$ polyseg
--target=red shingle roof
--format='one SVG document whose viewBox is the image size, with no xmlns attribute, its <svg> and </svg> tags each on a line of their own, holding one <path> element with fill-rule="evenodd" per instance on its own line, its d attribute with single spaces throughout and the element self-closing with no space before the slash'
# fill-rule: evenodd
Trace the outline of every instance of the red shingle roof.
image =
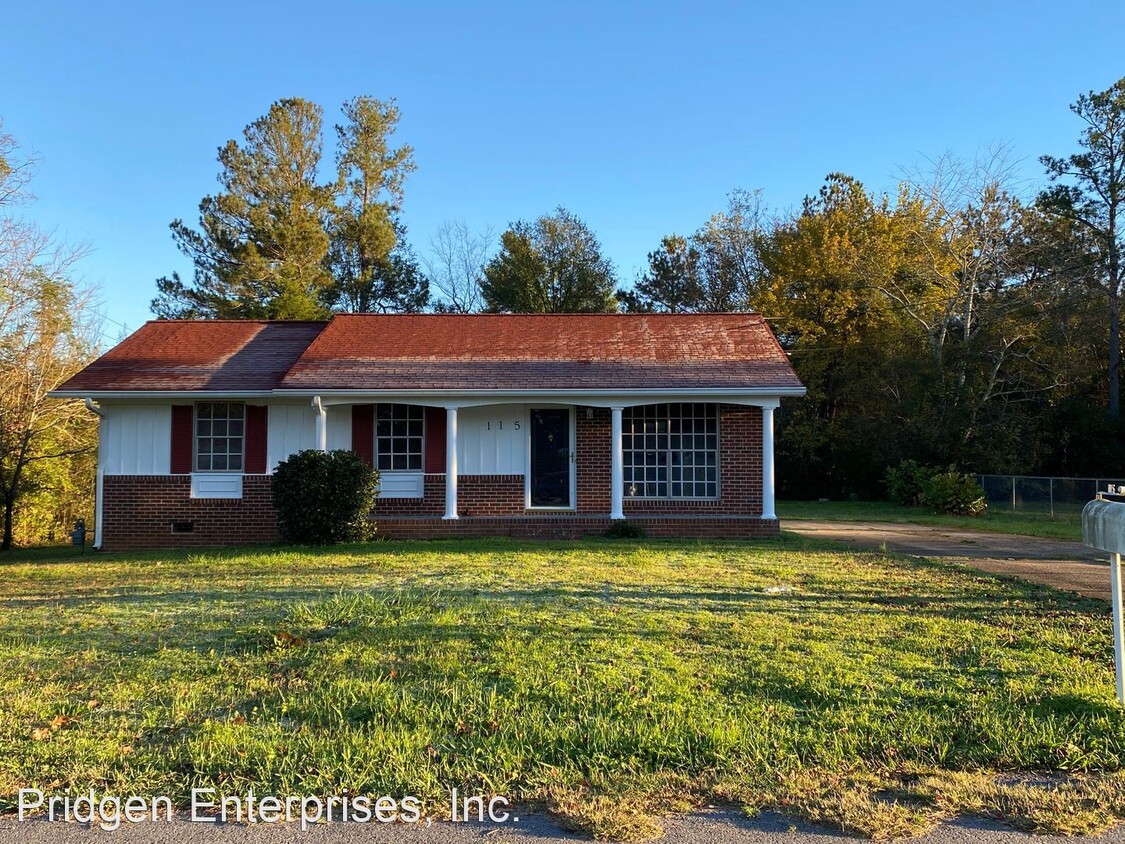
<svg viewBox="0 0 1125 844">
<path fill-rule="evenodd" d="M 757 314 L 658 315 L 556 315 L 338 315 L 305 351 L 282 380 L 282 388 L 426 390 L 475 388 L 485 390 L 553 389 L 662 389 L 763 387 L 800 387 L 800 382 L 765 321 Z"/>
<path fill-rule="evenodd" d="M 61 387 L 59 391 L 206 390 L 612 390 L 799 388 L 801 384 L 765 321 L 758 314 L 650 315 L 338 315 L 329 322 L 152 321 Z"/>
<path fill-rule="evenodd" d="M 279 386 L 282 377 L 328 323 L 324 322 L 295 322 L 239 320 L 180 321 L 150 321 L 57 389 L 61 391 L 204 390 L 271 390 Z"/>
</svg>

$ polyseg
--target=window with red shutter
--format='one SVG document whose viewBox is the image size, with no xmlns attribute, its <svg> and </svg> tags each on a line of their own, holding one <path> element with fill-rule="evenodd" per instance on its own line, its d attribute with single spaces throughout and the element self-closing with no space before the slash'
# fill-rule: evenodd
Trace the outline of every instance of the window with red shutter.
<svg viewBox="0 0 1125 844">
<path fill-rule="evenodd" d="M 171 453 L 170 470 L 172 474 L 188 474 L 192 472 L 194 437 L 194 405 L 173 405 L 171 409 Z"/>
<path fill-rule="evenodd" d="M 245 474 L 262 474 L 266 473 L 268 430 L 268 407 L 260 405 L 247 405 L 245 411 Z"/>
<path fill-rule="evenodd" d="M 352 438 L 351 449 L 363 458 L 369 466 L 374 466 L 374 404 L 352 405 Z"/>
<path fill-rule="evenodd" d="M 446 412 L 445 408 L 425 407 L 425 472 L 431 474 L 444 474 L 446 470 Z"/>
</svg>

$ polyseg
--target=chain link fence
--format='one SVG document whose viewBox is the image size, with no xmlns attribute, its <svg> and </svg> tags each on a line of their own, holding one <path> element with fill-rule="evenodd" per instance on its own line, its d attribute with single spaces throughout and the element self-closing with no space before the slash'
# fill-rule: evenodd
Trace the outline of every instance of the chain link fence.
<svg viewBox="0 0 1125 844">
<path fill-rule="evenodd" d="M 987 503 L 992 510 L 1008 510 L 1012 512 L 1040 513 L 1053 516 L 1079 514 L 1086 503 L 1096 497 L 1096 492 L 1106 492 L 1111 485 L 1117 488 L 1125 488 L 1125 478 L 1076 478 L 977 474 L 975 478 L 984 490 Z"/>
</svg>

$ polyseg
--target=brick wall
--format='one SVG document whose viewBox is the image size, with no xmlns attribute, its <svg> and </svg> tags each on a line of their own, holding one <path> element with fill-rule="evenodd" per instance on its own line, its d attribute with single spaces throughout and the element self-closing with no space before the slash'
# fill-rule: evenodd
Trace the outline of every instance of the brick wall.
<svg viewBox="0 0 1125 844">
<path fill-rule="evenodd" d="M 520 515 L 524 514 L 525 488 L 523 475 L 460 475 L 458 479 L 458 514 L 465 516 L 483 516 Z M 374 512 L 377 519 L 386 516 L 442 516 L 445 511 L 445 474 L 426 474 L 424 478 L 423 499 L 378 499 Z"/>
<path fill-rule="evenodd" d="M 374 513 L 381 535 L 394 538 L 491 535 L 569 537 L 603 533 L 610 526 L 610 410 L 593 408 L 590 419 L 584 406 L 575 413 L 577 514 L 548 514 L 524 510 L 525 492 L 523 475 L 465 475 L 458 482 L 459 521 L 442 522 L 445 505 L 445 475 L 425 474 L 423 499 L 378 499 Z M 273 541 L 277 538 L 275 514 L 270 503 L 269 475 L 245 475 L 242 500 L 191 500 L 189 475 L 170 476 L 105 476 L 102 546 L 109 550 L 167 547 L 187 547 Z M 720 498 L 712 501 L 645 501 L 624 499 L 625 515 L 655 537 L 730 538 L 778 535 L 778 521 L 761 521 L 761 409 L 723 404 L 720 408 Z M 172 533 L 172 522 L 192 522 L 191 533 Z"/>
<path fill-rule="evenodd" d="M 190 475 L 144 476 L 106 475 L 103 481 L 103 506 L 102 547 L 108 550 L 210 546 L 273 541 L 277 539 L 276 517 L 270 499 L 270 477 L 266 475 L 246 475 L 243 479 L 243 497 L 239 499 L 194 499 L 190 498 L 191 480 Z M 172 522 L 192 523 L 192 532 L 172 533 Z"/>
<path fill-rule="evenodd" d="M 378 535 L 391 539 L 425 539 L 463 537 L 507 536 L 519 538 L 567 539 L 604 535 L 612 523 L 608 516 L 576 515 L 537 515 L 494 517 L 462 517 L 455 521 L 445 521 L 431 517 L 394 516 L 378 519 Z M 648 536 L 655 538 L 731 539 L 776 537 L 779 533 L 779 521 L 749 517 L 699 514 L 677 515 L 668 514 L 654 515 L 643 514 L 629 519 L 644 527 Z"/>
</svg>

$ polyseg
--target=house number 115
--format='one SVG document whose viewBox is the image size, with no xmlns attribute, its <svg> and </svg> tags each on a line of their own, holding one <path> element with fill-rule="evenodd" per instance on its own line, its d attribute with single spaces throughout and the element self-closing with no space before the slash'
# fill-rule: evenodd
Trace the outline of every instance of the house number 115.
<svg viewBox="0 0 1125 844">
<path fill-rule="evenodd" d="M 521 422 L 517 420 L 512 421 L 513 429 L 517 431 L 521 429 Z M 498 430 L 503 430 L 503 420 L 497 420 L 497 426 Z M 486 423 L 486 430 L 492 430 L 492 421 L 488 420 Z"/>
</svg>

